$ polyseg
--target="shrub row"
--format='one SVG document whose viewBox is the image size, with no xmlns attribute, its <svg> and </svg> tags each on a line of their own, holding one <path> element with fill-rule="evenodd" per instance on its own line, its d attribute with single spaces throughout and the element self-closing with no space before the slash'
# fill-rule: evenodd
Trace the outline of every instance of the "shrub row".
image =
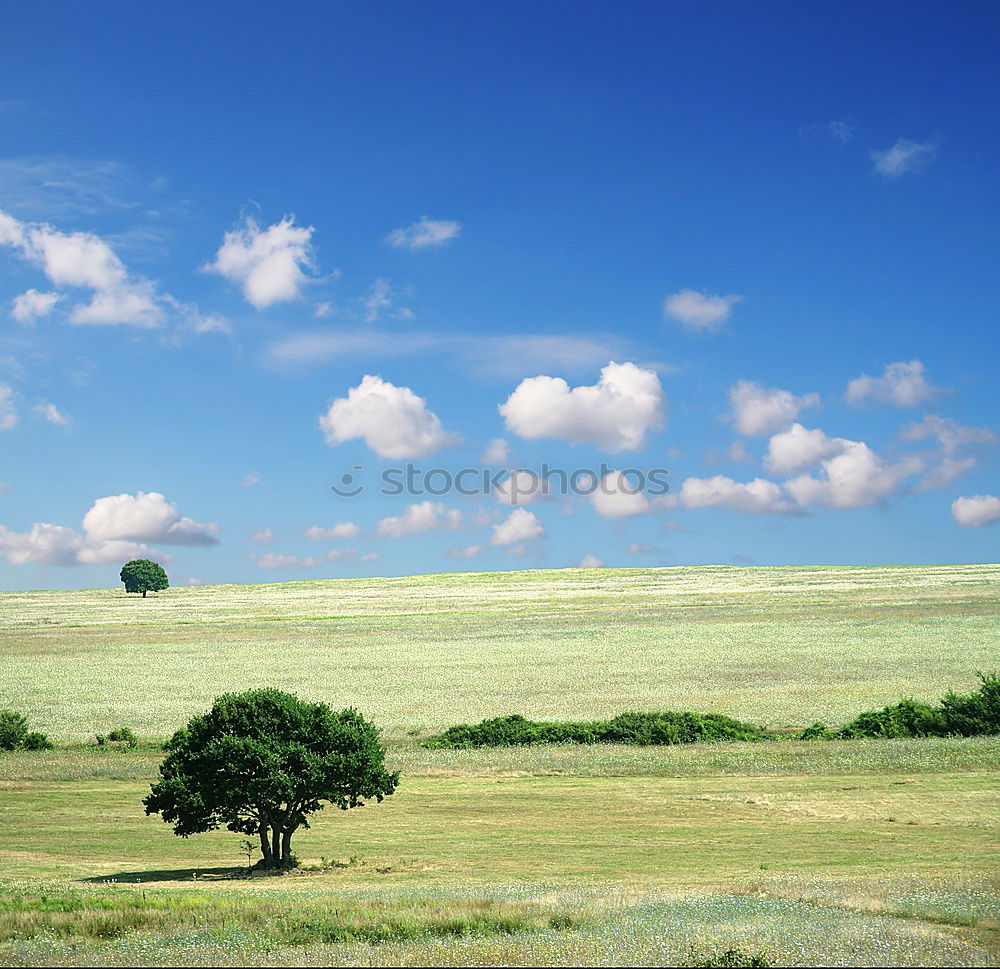
<svg viewBox="0 0 1000 969">
<path fill-rule="evenodd" d="M 950 691 L 942 698 L 939 705 L 933 706 L 909 699 L 875 711 L 866 711 L 833 735 L 840 738 L 877 737 L 901 738 L 916 737 L 971 736 L 1000 733 L 1000 675 L 979 673 L 980 688 L 964 695 Z"/>
<path fill-rule="evenodd" d="M 761 739 L 765 734 L 760 728 L 717 714 L 701 714 L 668 711 L 656 713 L 628 712 L 606 721 L 566 722 L 534 721 L 515 715 L 486 720 L 474 725 L 464 724 L 450 727 L 441 734 L 428 739 L 424 746 L 430 748 L 461 748 L 515 746 L 561 743 L 618 743 L 636 745 L 666 745 L 704 741 Z"/>
<path fill-rule="evenodd" d="M 521 746 L 564 743 L 618 743 L 634 745 L 666 745 L 704 741 L 783 739 L 787 737 L 721 715 L 666 711 L 657 713 L 625 713 L 607 721 L 531 721 L 518 714 L 485 720 L 478 724 L 460 724 L 428 739 L 423 746 L 430 749 Z M 908 698 L 879 710 L 865 712 L 836 732 L 819 721 L 808 728 L 797 739 L 807 740 L 863 738 L 868 737 L 895 738 L 969 736 L 1000 733 L 1000 675 L 979 673 L 980 688 L 967 694 L 947 693 L 936 707 Z"/>
</svg>

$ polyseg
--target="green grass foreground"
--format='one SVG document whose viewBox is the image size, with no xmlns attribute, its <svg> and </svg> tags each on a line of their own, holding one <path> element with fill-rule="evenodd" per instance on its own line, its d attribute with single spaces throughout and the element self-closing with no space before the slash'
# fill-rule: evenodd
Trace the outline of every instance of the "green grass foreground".
<svg viewBox="0 0 1000 969">
<path fill-rule="evenodd" d="M 411 771 L 397 795 L 369 811 L 322 811 L 298 847 L 307 870 L 280 877 L 243 878 L 237 837 L 224 831 L 182 840 L 138 807 L 157 765 L 157 755 L 80 749 L 0 755 L 0 786 L 5 838 L 0 850 L 1 897 L 14 900 L 0 911 L 1 964 L 525 964 L 672 964 L 729 947 L 770 952 L 778 964 L 990 965 L 1000 959 L 1000 825 L 996 793 L 1000 785 L 1000 737 L 959 739 L 703 744 L 664 748 L 596 747 L 454 751 L 393 748 L 392 760 Z"/>
</svg>

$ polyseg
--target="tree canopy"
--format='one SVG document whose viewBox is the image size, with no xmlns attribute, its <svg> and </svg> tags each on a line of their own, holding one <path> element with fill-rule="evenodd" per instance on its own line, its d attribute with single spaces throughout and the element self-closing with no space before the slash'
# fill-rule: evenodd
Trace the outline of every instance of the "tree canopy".
<svg viewBox="0 0 1000 969">
<path fill-rule="evenodd" d="M 144 598 L 149 591 L 160 591 L 169 588 L 169 582 L 165 570 L 158 564 L 152 561 L 144 559 L 138 559 L 127 562 L 121 569 L 120 576 L 127 593 L 141 593 Z"/>
<path fill-rule="evenodd" d="M 217 697 L 210 711 L 194 718 L 174 735 L 167 745 L 168 754 L 160 766 L 160 778 L 144 801 L 147 814 L 159 813 L 181 837 L 225 827 L 234 832 L 259 836 L 264 868 L 292 866 L 291 836 L 300 827 L 309 827 L 308 817 L 328 802 L 343 810 L 364 806 L 367 800 L 381 801 L 395 791 L 400 775 L 385 771 L 385 750 L 376 727 L 353 708 L 334 713 L 325 703 L 310 703 L 276 689 L 260 689 Z"/>
</svg>

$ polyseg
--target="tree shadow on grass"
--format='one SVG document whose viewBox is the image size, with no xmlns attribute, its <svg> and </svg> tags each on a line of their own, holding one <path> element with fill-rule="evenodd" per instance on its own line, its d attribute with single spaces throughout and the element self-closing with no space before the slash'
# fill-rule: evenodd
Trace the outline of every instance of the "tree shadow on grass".
<svg viewBox="0 0 1000 969">
<path fill-rule="evenodd" d="M 127 871 L 80 879 L 85 883 L 94 884 L 116 883 L 121 884 L 183 881 L 189 882 L 243 879 L 247 878 L 247 868 L 235 867 L 208 867 L 165 870 Z M 262 877 L 260 872 L 254 872 L 254 877 Z"/>
</svg>

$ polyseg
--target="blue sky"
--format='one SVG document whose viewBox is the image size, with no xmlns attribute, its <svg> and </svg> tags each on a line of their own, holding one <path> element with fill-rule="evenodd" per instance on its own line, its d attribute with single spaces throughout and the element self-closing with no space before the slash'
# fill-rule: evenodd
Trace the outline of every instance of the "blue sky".
<svg viewBox="0 0 1000 969">
<path fill-rule="evenodd" d="M 110 587 L 124 559 L 140 553 L 164 562 L 175 584 L 593 565 L 958 563 L 996 561 L 999 512 L 997 357 L 998 95 L 997 4 L 597 3 L 212 5 L 40 4 L 0 9 L 0 588 Z M 609 469 L 598 497 L 538 491 L 512 504 L 508 495 L 379 495 L 380 472 L 409 462 L 420 468 Z M 614 471 L 669 469 L 669 495 L 633 494 Z M 366 491 L 341 499 L 329 489 L 350 471 Z"/>
</svg>

